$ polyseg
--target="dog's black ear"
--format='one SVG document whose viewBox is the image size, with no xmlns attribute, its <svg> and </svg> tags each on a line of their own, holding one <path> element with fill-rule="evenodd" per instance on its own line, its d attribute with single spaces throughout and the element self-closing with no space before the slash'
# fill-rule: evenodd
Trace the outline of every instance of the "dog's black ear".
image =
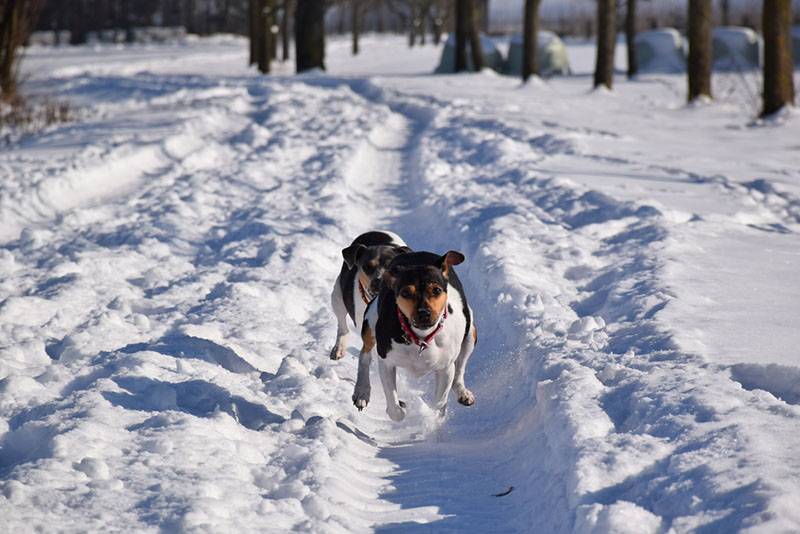
<svg viewBox="0 0 800 534">
<path fill-rule="evenodd" d="M 355 266 L 357 261 L 360 256 L 366 248 L 366 246 L 362 244 L 356 244 L 348 247 L 342 250 L 342 255 L 347 267 L 351 269 Z"/>
<path fill-rule="evenodd" d="M 457 251 L 450 250 L 439 258 L 440 267 L 445 277 L 447 277 L 449 269 L 452 266 L 460 264 L 466 259 L 463 254 Z"/>
</svg>

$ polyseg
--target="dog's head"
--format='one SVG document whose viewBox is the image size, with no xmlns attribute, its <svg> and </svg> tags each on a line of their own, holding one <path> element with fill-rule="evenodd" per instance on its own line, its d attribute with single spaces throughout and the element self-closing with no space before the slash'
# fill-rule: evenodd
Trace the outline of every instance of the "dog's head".
<svg viewBox="0 0 800 534">
<path fill-rule="evenodd" d="M 393 259 L 399 255 L 410 250 L 406 247 L 386 246 L 387 245 L 367 246 L 357 243 L 342 250 L 342 255 L 348 268 L 358 268 L 357 278 L 363 288 L 371 295 L 377 295 L 384 273 Z"/>
<path fill-rule="evenodd" d="M 393 291 L 399 309 L 414 327 L 424 330 L 434 326 L 441 316 L 447 303 L 447 291 L 450 268 L 463 262 L 465 258 L 459 251 L 449 251 L 441 256 L 427 252 L 408 253 L 395 259 L 383 276 L 384 284 Z"/>
</svg>

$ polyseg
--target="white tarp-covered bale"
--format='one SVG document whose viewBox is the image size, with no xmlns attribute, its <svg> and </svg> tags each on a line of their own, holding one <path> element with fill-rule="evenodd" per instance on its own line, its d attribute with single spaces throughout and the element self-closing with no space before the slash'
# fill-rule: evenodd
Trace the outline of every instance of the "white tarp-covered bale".
<svg viewBox="0 0 800 534">
<path fill-rule="evenodd" d="M 537 37 L 537 53 L 539 65 L 539 74 L 543 77 L 549 77 L 555 75 L 567 75 L 571 73 L 569 61 L 565 45 L 561 39 L 554 33 L 550 31 L 539 31 Z M 508 74 L 521 75 L 523 58 L 523 38 L 522 34 L 515 34 L 510 41 L 508 55 L 504 70 Z"/>
<path fill-rule="evenodd" d="M 795 65 L 800 66 L 800 26 L 794 26 L 791 33 L 793 53 L 793 58 Z"/>
<path fill-rule="evenodd" d="M 28 40 L 28 44 L 32 45 L 47 46 L 52 46 L 64 44 L 68 44 L 71 37 L 71 32 L 68 30 L 62 30 L 60 31 L 40 31 L 32 32 Z"/>
<path fill-rule="evenodd" d="M 500 72 L 503 66 L 503 59 L 501 53 L 492 39 L 481 33 L 480 40 L 483 53 L 484 66 Z M 451 73 L 455 72 L 455 34 L 451 33 L 448 37 L 443 48 L 440 62 L 435 71 L 437 73 Z M 474 70 L 471 55 L 471 49 L 469 41 L 467 39 L 467 61 L 469 70 Z"/>
<path fill-rule="evenodd" d="M 761 61 L 762 40 L 758 34 L 750 28 L 742 27 L 718 27 L 713 30 L 713 70 L 726 71 L 751 70 L 759 68 Z"/>
<path fill-rule="evenodd" d="M 639 72 L 646 73 L 677 73 L 686 71 L 686 56 L 683 37 L 675 28 L 661 28 L 638 33 L 635 39 L 635 47 Z"/>
</svg>

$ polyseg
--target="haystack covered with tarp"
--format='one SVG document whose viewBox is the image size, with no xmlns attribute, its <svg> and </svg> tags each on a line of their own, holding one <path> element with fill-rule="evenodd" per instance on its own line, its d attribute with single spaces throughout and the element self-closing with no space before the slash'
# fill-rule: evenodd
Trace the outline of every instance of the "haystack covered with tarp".
<svg viewBox="0 0 800 534">
<path fill-rule="evenodd" d="M 501 71 L 503 66 L 503 59 L 501 53 L 492 39 L 481 33 L 480 40 L 483 53 L 484 67 L 490 68 L 497 71 Z M 455 72 L 455 34 L 451 33 L 448 37 L 443 48 L 440 62 L 435 71 L 437 73 L 451 73 Z M 471 55 L 471 49 L 469 41 L 467 39 L 467 60 L 469 70 L 474 70 Z"/>
<path fill-rule="evenodd" d="M 750 28 L 742 27 L 718 27 L 713 30 L 713 69 L 720 71 L 733 71 L 757 69 L 761 63 L 762 40 L 758 34 Z"/>
<path fill-rule="evenodd" d="M 554 33 L 550 31 L 539 31 L 537 38 L 537 52 L 539 68 L 539 74 L 543 77 L 549 77 L 555 75 L 567 75 L 571 73 L 569 61 L 565 45 L 561 39 Z M 523 58 L 523 37 L 520 33 L 512 37 L 510 41 L 508 55 L 504 71 L 508 74 L 521 75 Z"/>
<path fill-rule="evenodd" d="M 675 28 L 661 28 L 638 33 L 635 40 L 635 46 L 639 73 L 678 73 L 686 71 L 686 50 L 682 35 Z"/>
</svg>

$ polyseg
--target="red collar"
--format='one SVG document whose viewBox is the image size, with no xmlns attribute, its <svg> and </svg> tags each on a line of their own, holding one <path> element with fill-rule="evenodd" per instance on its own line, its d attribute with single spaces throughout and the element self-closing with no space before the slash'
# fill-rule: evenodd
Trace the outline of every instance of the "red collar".
<svg viewBox="0 0 800 534">
<path fill-rule="evenodd" d="M 367 305 L 369 305 L 372 299 L 370 298 L 369 297 L 367 292 L 360 281 L 359 279 L 358 281 L 358 286 L 359 292 L 363 302 Z"/>
<path fill-rule="evenodd" d="M 421 356 L 422 352 L 427 348 L 429 344 L 434 338 L 443 328 L 444 322 L 447 317 L 447 303 L 435 329 L 423 339 L 420 339 L 413 331 L 407 319 L 397 306 L 396 308 L 397 316 L 401 327 L 409 344 L 414 343 L 420 347 L 418 356 Z"/>
</svg>

